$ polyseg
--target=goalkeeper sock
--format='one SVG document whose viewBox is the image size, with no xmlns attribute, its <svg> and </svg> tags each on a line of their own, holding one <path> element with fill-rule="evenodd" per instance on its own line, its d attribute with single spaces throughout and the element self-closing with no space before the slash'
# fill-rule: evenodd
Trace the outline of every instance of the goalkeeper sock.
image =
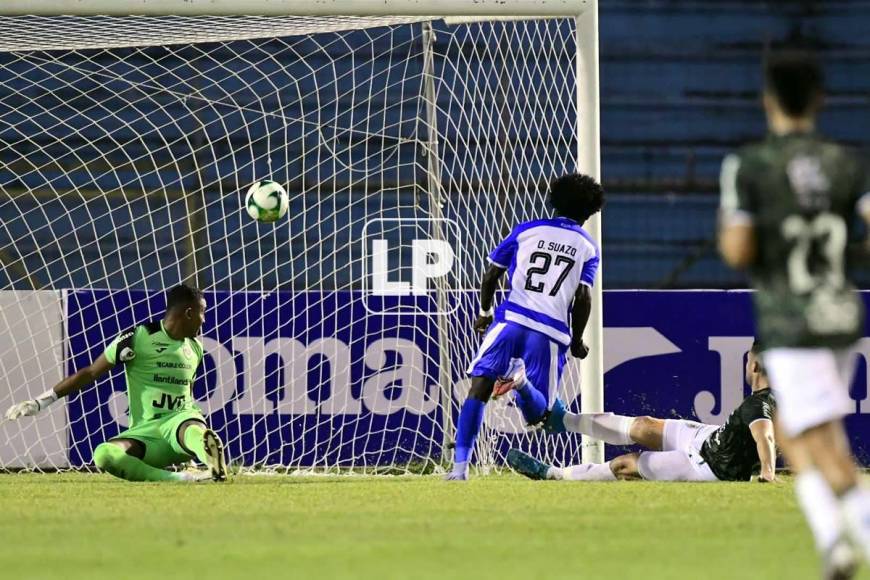
<svg viewBox="0 0 870 580">
<path fill-rule="evenodd" d="M 205 425 L 197 424 L 189 424 L 186 428 L 183 437 L 183 442 L 186 449 L 192 452 L 199 462 L 208 465 L 207 460 L 208 456 L 205 448 L 203 435 L 206 429 Z"/>
<path fill-rule="evenodd" d="M 616 481 L 616 478 L 611 469 L 610 462 L 600 464 L 583 464 L 567 467 L 562 470 L 562 479 L 566 480 L 583 481 Z"/>
<path fill-rule="evenodd" d="M 547 402 L 543 394 L 537 389 L 526 379 L 521 387 L 516 389 L 516 402 L 522 413 L 528 425 L 534 425 L 541 421 L 547 409 Z"/>
<path fill-rule="evenodd" d="M 567 413 L 563 419 L 566 430 L 572 432 L 578 432 L 613 445 L 630 445 L 634 443 L 630 436 L 630 430 L 635 418 L 611 413 L 583 413 L 579 414 Z"/>
<path fill-rule="evenodd" d="M 483 422 L 485 405 L 483 401 L 469 397 L 464 402 L 459 415 L 455 444 L 455 456 L 454 461 L 456 464 L 467 463 L 470 457 L 471 452 Z"/>
<path fill-rule="evenodd" d="M 109 443 L 103 443 L 98 446 L 94 453 L 94 462 L 98 468 L 119 478 L 129 481 L 182 481 L 186 478 L 181 474 L 156 468 L 133 456 L 128 454 L 119 446 Z"/>
</svg>

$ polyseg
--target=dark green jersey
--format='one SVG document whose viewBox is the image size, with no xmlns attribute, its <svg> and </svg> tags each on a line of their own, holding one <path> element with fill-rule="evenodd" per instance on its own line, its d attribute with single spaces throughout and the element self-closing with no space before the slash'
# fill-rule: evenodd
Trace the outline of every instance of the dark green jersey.
<svg viewBox="0 0 870 580">
<path fill-rule="evenodd" d="M 735 411 L 730 415 L 725 424 L 711 434 L 703 444 L 701 450 L 701 455 L 718 479 L 726 481 L 747 481 L 755 471 L 759 469 L 760 460 L 756 444 L 749 427 L 753 422 L 764 419 L 772 420 L 775 407 L 775 401 L 770 388 L 755 392 L 747 397 Z"/>
<path fill-rule="evenodd" d="M 869 199 L 864 197 L 870 190 L 866 166 L 856 155 L 844 147 L 824 140 L 813 134 L 792 134 L 784 136 L 770 136 L 763 142 L 747 146 L 723 160 L 721 181 L 721 206 L 723 222 L 753 224 L 757 243 L 756 261 L 749 272 L 756 291 L 754 297 L 758 337 L 765 347 L 841 347 L 849 345 L 863 335 L 863 306 L 846 275 L 846 246 L 856 219 L 856 205 Z"/>
<path fill-rule="evenodd" d="M 192 386 L 196 371 L 203 357 L 203 346 L 195 339 L 176 340 L 167 335 L 161 320 L 136 327 L 120 335 L 108 345 L 104 354 L 111 364 L 124 363 L 129 407 L 129 425 L 131 429 L 141 423 L 176 411 L 196 409 L 192 395 Z"/>
</svg>

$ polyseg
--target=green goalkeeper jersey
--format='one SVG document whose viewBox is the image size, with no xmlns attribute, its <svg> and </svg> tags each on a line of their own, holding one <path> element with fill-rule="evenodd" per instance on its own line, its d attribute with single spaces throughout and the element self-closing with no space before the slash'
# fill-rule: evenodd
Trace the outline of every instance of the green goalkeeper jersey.
<svg viewBox="0 0 870 580">
<path fill-rule="evenodd" d="M 192 386 L 197 369 L 203 358 L 203 349 L 199 340 L 187 338 L 178 341 L 168 335 L 161 320 L 137 326 L 121 334 L 106 347 L 105 356 L 111 364 L 124 364 L 129 406 L 129 427 L 133 428 L 141 423 L 183 410 L 196 409 L 192 395 Z"/>
<path fill-rule="evenodd" d="M 751 269 L 757 324 L 757 335 L 765 347 L 846 347 L 863 336 L 864 307 L 846 273 L 846 249 L 856 218 L 856 206 L 870 203 L 870 182 L 865 164 L 850 150 L 811 133 L 796 133 L 782 136 L 771 135 L 765 141 L 747 146 L 723 161 L 721 185 L 723 219 L 728 223 L 750 223 L 754 225 L 757 243 L 756 260 Z"/>
</svg>

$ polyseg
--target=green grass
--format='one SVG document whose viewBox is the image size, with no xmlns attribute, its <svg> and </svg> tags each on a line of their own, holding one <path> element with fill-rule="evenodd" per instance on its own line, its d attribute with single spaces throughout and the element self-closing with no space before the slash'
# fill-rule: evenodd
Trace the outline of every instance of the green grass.
<svg viewBox="0 0 870 580">
<path fill-rule="evenodd" d="M 669 484 L 642 482 L 601 483 L 533 482 L 514 476 L 481 477 L 466 483 L 445 483 L 434 477 L 362 478 L 237 477 L 232 484 L 129 484 L 101 474 L 0 475 L 0 578 L 131 579 L 185 578 L 380 578 L 607 579 L 810 579 L 819 577 L 812 542 L 794 502 L 791 482 L 776 485 L 744 484 Z"/>
</svg>

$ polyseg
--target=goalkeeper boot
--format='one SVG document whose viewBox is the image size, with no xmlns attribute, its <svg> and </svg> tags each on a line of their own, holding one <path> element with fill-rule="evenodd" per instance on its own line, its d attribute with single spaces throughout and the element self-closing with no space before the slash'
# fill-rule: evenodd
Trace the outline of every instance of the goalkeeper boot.
<svg viewBox="0 0 870 580">
<path fill-rule="evenodd" d="M 491 397 L 493 399 L 497 399 L 506 394 L 512 390 L 519 388 L 523 385 L 526 379 L 525 365 L 523 359 L 513 358 L 511 362 L 510 366 L 505 376 L 501 376 L 496 380 Z"/>
<path fill-rule="evenodd" d="M 551 409 L 546 413 L 543 422 L 543 429 L 548 434 L 554 434 L 565 433 L 564 418 L 567 412 L 567 410 L 564 404 L 560 399 L 556 398 Z"/>
<path fill-rule="evenodd" d="M 214 481 L 225 481 L 227 478 L 227 471 L 224 453 L 223 445 L 217 434 L 212 429 L 206 429 L 203 434 L 203 443 L 206 453 L 206 465 L 210 473 L 211 477 Z"/>
<path fill-rule="evenodd" d="M 507 458 L 507 462 L 509 466 L 519 473 L 533 480 L 546 480 L 550 466 L 517 449 L 511 449 L 508 454 Z"/>
</svg>

